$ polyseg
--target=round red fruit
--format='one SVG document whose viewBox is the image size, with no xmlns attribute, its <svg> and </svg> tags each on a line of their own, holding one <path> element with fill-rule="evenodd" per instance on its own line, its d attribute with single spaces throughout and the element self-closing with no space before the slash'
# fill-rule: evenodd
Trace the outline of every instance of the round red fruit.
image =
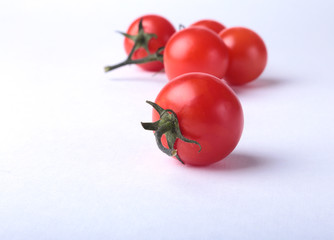
<svg viewBox="0 0 334 240">
<path fill-rule="evenodd" d="M 188 73 L 180 76 L 171 81 L 161 90 L 154 102 L 165 109 L 170 109 L 176 114 L 180 130 L 184 137 L 196 142 L 196 144 L 183 141 L 177 138 L 173 147 L 175 148 L 179 158 L 186 164 L 195 165 L 208 165 L 221 160 L 231 153 L 238 143 L 242 133 L 243 127 L 243 113 L 241 105 L 237 97 L 230 87 L 219 79 L 211 75 L 203 73 Z M 159 121 L 160 117 L 157 111 L 153 109 L 153 122 Z M 164 134 L 161 142 L 168 149 L 168 145 Z M 201 147 L 201 151 L 199 151 L 198 143 Z"/>
<path fill-rule="evenodd" d="M 189 27 L 202 27 L 210 29 L 218 34 L 219 33 L 226 28 L 224 25 L 217 21 L 208 19 L 204 19 L 196 22 L 190 25 Z"/>
<path fill-rule="evenodd" d="M 196 72 L 201 72 L 213 75 L 219 78 L 223 78 L 227 70 L 229 61 L 228 56 L 228 49 L 220 37 L 212 31 L 201 27 L 192 27 L 181 30 L 173 35 L 168 42 L 164 51 L 164 62 L 166 75 L 170 80 L 185 73 Z"/>
<path fill-rule="evenodd" d="M 259 77 L 264 70 L 267 62 L 267 50 L 264 42 L 260 36 L 252 30 L 242 27 L 231 27 L 233 28 L 228 28 L 219 33 L 219 35 L 226 45 L 228 49 L 229 55 L 229 66 L 226 73 L 224 78 L 229 84 L 234 85 L 240 85 L 245 84 L 254 80 Z"/>
</svg>

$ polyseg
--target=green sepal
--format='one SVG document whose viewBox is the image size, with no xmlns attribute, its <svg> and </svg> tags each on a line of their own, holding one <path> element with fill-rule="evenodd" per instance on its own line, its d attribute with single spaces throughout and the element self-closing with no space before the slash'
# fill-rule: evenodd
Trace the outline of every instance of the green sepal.
<svg viewBox="0 0 334 240">
<path fill-rule="evenodd" d="M 146 123 L 141 122 L 143 123 L 141 123 L 144 129 L 146 130 L 150 130 L 154 131 L 158 130 L 160 120 L 155 122 L 150 123 L 152 122 Z"/>
<path fill-rule="evenodd" d="M 170 109 L 164 109 L 155 103 L 150 101 L 145 101 L 149 104 L 159 113 L 160 120 L 152 123 L 141 123 L 144 129 L 149 130 L 155 131 L 154 136 L 155 134 L 156 142 L 160 150 L 169 156 L 175 156 L 183 165 L 184 163 L 177 153 L 177 149 L 174 148 L 175 143 L 178 138 L 184 142 L 196 144 L 200 147 L 199 152 L 202 150 L 201 145 L 196 141 L 185 138 L 182 134 L 180 129 L 179 124 L 176 113 Z M 161 141 L 162 135 L 165 135 L 167 140 L 168 148 L 164 147 Z"/>
<path fill-rule="evenodd" d="M 157 38 L 157 35 L 152 33 L 146 33 L 144 30 L 143 25 L 142 23 L 143 19 L 140 19 L 138 27 L 138 33 L 135 35 L 130 35 L 130 34 L 118 31 L 117 32 L 121 34 L 125 37 L 131 39 L 133 42 L 134 40 L 134 45 L 130 53 L 129 54 L 128 58 L 131 59 L 132 56 L 135 51 L 141 48 L 144 48 L 148 54 L 151 54 L 148 47 L 149 43 L 149 41 L 153 38 Z"/>
</svg>

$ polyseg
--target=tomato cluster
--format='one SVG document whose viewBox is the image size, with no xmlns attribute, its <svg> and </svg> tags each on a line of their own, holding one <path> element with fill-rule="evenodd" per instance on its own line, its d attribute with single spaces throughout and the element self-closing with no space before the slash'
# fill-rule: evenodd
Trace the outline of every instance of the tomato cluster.
<svg viewBox="0 0 334 240">
<path fill-rule="evenodd" d="M 231 153 L 240 140 L 243 128 L 243 113 L 241 105 L 236 95 L 228 85 L 242 85 L 257 79 L 264 70 L 267 62 L 267 51 L 264 42 L 258 34 L 248 28 L 240 27 L 225 27 L 222 23 L 207 19 L 198 21 L 181 30 L 177 31 L 167 19 L 157 15 L 145 15 L 133 21 L 126 33 L 121 33 L 125 36 L 124 45 L 128 57 L 125 61 L 113 66 L 104 67 L 106 72 L 127 64 L 136 64 L 145 70 L 152 71 L 159 71 L 164 69 L 169 81 L 160 92 L 154 102 L 147 101 L 154 109 L 151 123 L 141 123 L 145 130 L 153 130 L 159 149 L 168 155 L 176 158 L 183 163 L 193 165 L 207 165 L 221 160 Z"/>
</svg>

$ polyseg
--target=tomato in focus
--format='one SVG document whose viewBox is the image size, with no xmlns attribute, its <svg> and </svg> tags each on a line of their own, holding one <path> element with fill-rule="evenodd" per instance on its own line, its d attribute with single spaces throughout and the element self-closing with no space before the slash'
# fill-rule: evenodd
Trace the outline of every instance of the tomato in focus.
<svg viewBox="0 0 334 240">
<path fill-rule="evenodd" d="M 229 84 L 234 85 L 240 85 L 245 84 L 254 80 L 259 77 L 264 70 L 267 62 L 267 52 L 265 44 L 261 37 L 258 34 L 251 30 L 243 27 L 231 27 L 233 28 L 228 28 L 219 33 L 219 35 L 224 42 L 228 48 L 229 54 L 229 66 L 225 75 L 224 78 Z"/>
<path fill-rule="evenodd" d="M 138 27 L 140 19 L 143 19 L 142 22 L 145 33 L 152 33 L 157 35 L 157 38 L 152 38 L 149 42 L 148 46 L 150 53 L 155 53 L 160 47 L 164 47 L 169 39 L 176 31 L 172 24 L 166 19 L 160 16 L 156 15 L 146 15 L 139 18 L 132 22 L 128 29 L 126 33 L 130 35 L 136 35 L 138 32 Z M 145 70 L 150 71 L 160 71 L 164 67 L 162 62 L 158 61 L 148 62 L 149 63 L 138 64 L 138 66 Z M 144 48 L 140 48 L 135 51 L 131 59 L 140 59 L 146 57 L 148 54 Z M 127 54 L 130 53 L 134 45 L 134 41 L 128 38 L 125 38 L 124 43 L 124 47 Z"/>
<path fill-rule="evenodd" d="M 205 19 L 196 22 L 190 25 L 189 27 L 202 27 L 210 29 L 218 34 L 219 33 L 226 28 L 223 24 L 214 20 Z"/>
<path fill-rule="evenodd" d="M 198 145 L 177 139 L 174 146 L 180 158 L 185 164 L 196 165 L 208 165 L 221 160 L 231 153 L 238 143 L 242 133 L 243 127 L 243 113 L 241 105 L 237 97 L 230 87 L 219 79 L 211 75 L 203 73 L 189 73 L 180 76 L 168 82 L 158 95 L 155 102 L 163 108 L 172 110 L 176 113 L 182 134 L 187 138 L 198 142 L 202 148 L 200 152 Z M 157 111 L 153 110 L 153 122 L 158 121 L 160 117 Z M 162 140 L 163 145 L 167 148 L 167 142 L 164 134 Z"/>
</svg>

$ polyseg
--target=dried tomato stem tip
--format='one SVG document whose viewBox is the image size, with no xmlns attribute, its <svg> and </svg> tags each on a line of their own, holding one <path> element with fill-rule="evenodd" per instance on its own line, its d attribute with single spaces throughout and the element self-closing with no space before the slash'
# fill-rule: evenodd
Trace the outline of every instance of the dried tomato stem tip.
<svg viewBox="0 0 334 240">
<path fill-rule="evenodd" d="M 129 54 L 126 60 L 118 64 L 117 64 L 110 66 L 106 66 L 104 69 L 105 72 L 107 72 L 123 66 L 125 65 L 134 64 L 140 64 L 149 62 L 154 61 L 163 61 L 163 57 L 161 53 L 163 49 L 164 48 L 159 48 L 155 53 L 151 54 L 148 47 L 149 41 L 153 38 L 157 38 L 157 34 L 146 33 L 143 28 L 142 21 L 142 19 L 140 19 L 138 27 L 138 31 L 137 35 L 132 35 L 122 32 L 117 32 L 128 38 L 134 41 L 134 45 Z M 133 60 L 132 59 L 134 52 L 140 48 L 144 48 L 147 52 L 148 56 L 144 58 Z"/>
<path fill-rule="evenodd" d="M 201 145 L 196 141 L 185 138 L 182 134 L 180 130 L 179 124 L 176 113 L 170 109 L 164 109 L 155 103 L 150 101 L 145 101 L 149 104 L 159 113 L 160 117 L 159 121 L 148 123 L 141 123 L 144 129 L 147 130 L 155 131 L 154 136 L 155 134 L 156 142 L 160 150 L 169 156 L 175 156 L 183 165 L 184 163 L 180 158 L 178 154 L 176 149 L 174 149 L 174 145 L 177 138 L 185 142 L 197 144 L 200 148 L 199 151 L 201 151 Z M 167 142 L 169 148 L 164 147 L 161 141 L 161 137 L 165 134 Z"/>
</svg>

